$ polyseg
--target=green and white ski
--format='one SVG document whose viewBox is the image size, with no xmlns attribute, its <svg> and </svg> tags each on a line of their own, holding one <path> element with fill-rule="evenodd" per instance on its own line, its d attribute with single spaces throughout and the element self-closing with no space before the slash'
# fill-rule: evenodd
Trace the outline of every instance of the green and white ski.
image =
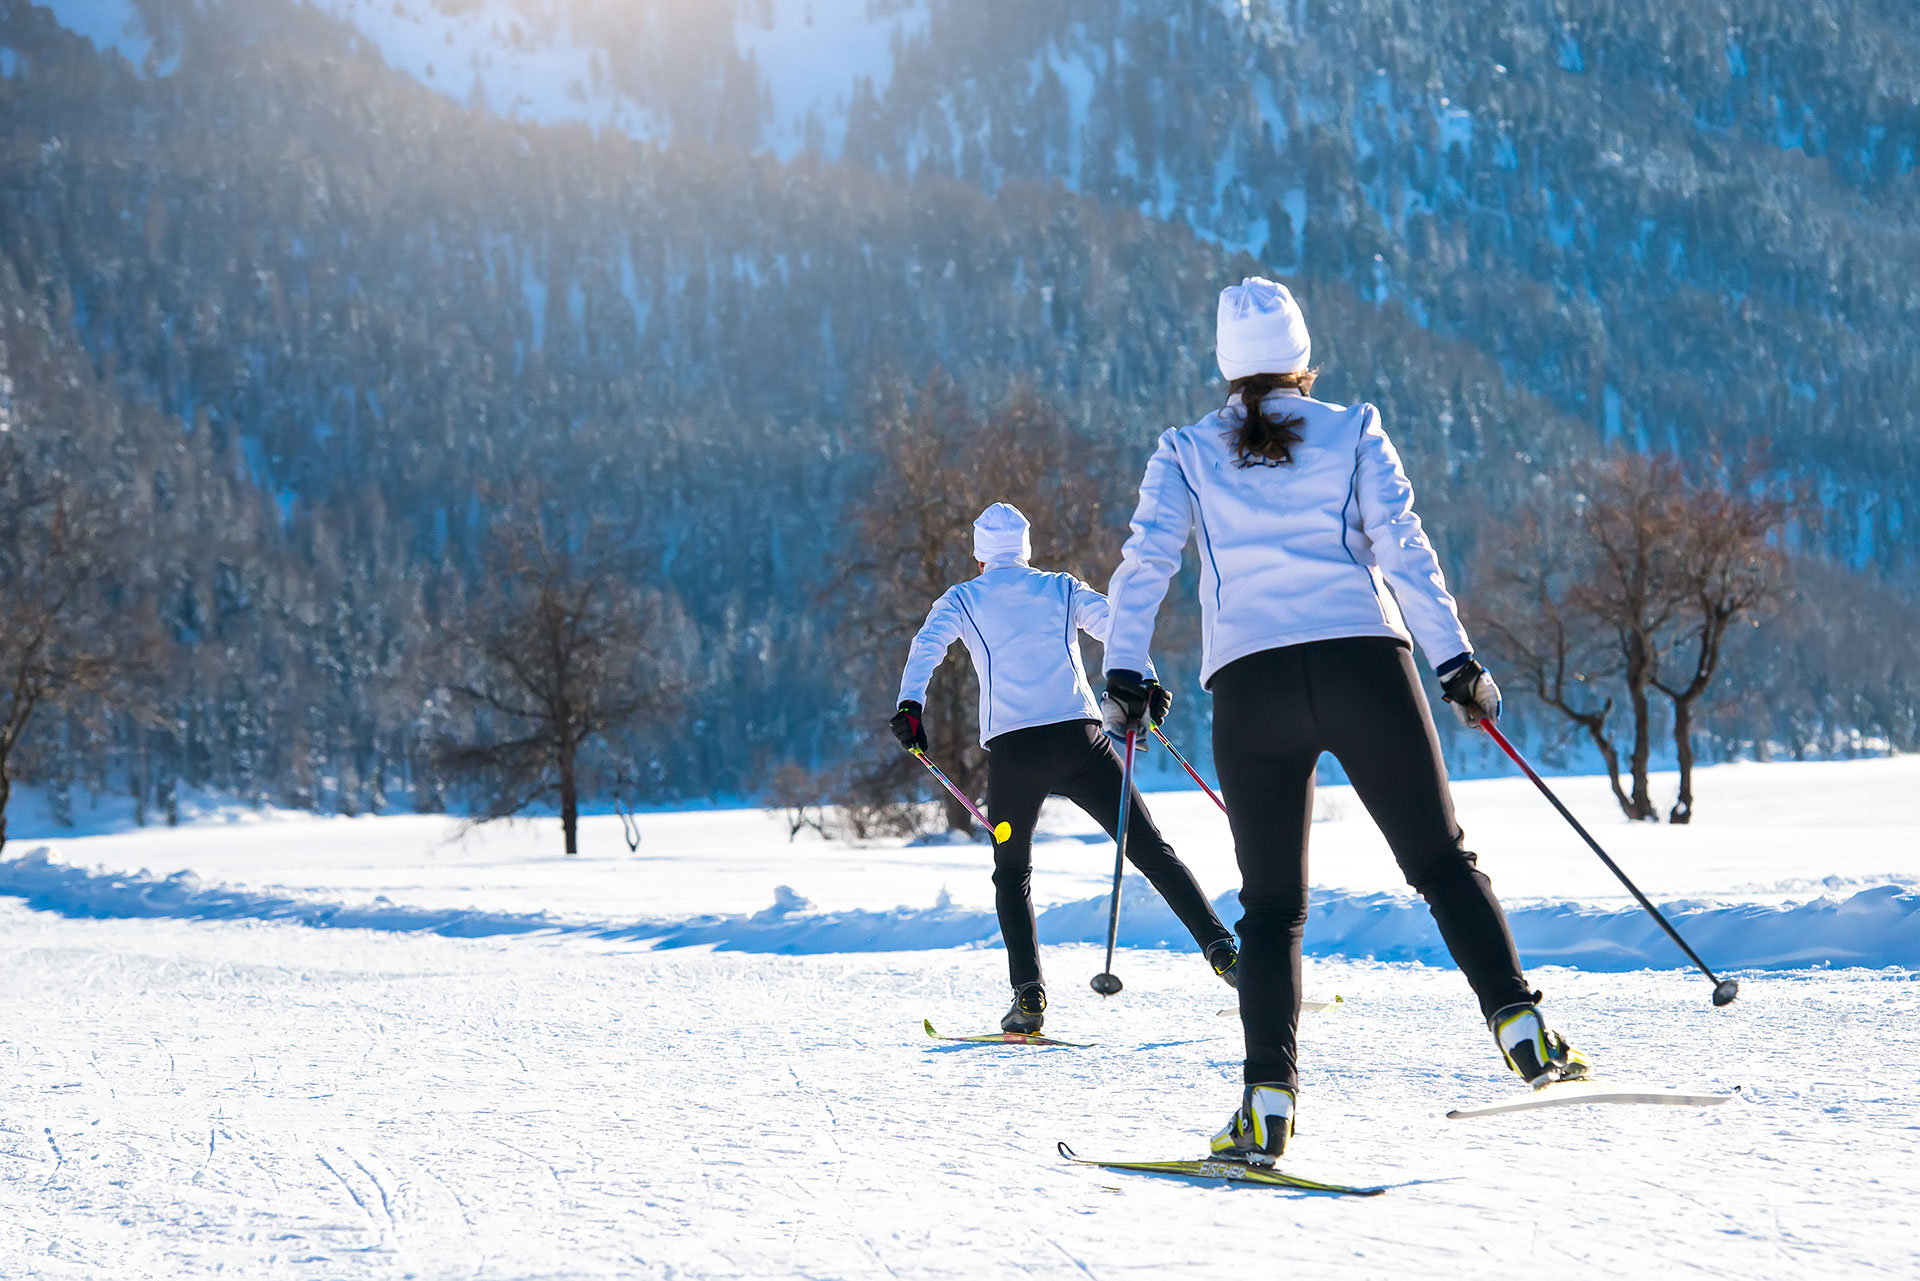
<svg viewBox="0 0 1920 1281">
<path fill-rule="evenodd" d="M 1110 1161 L 1081 1158 L 1064 1142 L 1060 1142 L 1057 1149 L 1064 1158 L 1075 1164 L 1112 1170 L 1247 1184 L 1320 1194 L 1370 1197 L 1384 1194 L 1385 1187 L 1365 1187 L 1331 1183 L 1289 1174 L 1273 1168 L 1218 1158 L 1164 1161 Z"/>
<path fill-rule="evenodd" d="M 1092 1048 L 1090 1044 L 1075 1043 L 1033 1034 L 1002 1032 L 955 1037 L 939 1034 L 929 1020 L 922 1020 L 926 1034 L 933 1039 L 952 1043 L 1026 1045 L 1065 1048 Z"/>
<path fill-rule="evenodd" d="M 1449 1119 L 1466 1119 L 1548 1107 L 1593 1104 L 1631 1104 L 1705 1107 L 1723 1104 L 1738 1096 L 1739 1086 L 1730 1091 L 1681 1090 L 1666 1088 L 1585 1080 L 1554 1083 L 1522 1095 L 1479 1107 L 1457 1108 L 1445 1113 Z"/>
</svg>

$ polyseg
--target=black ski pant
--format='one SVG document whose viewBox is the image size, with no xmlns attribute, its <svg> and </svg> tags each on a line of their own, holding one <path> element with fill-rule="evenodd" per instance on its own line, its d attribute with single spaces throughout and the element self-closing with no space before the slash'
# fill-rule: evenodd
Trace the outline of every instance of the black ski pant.
<svg viewBox="0 0 1920 1281">
<path fill-rule="evenodd" d="M 1030 889 L 1033 835 L 1043 802 L 1051 795 L 1066 797 L 1095 819 L 1111 837 L 1116 837 L 1122 773 L 1121 760 L 1101 727 L 1092 721 L 1069 721 L 1012 731 L 988 741 L 989 818 L 996 826 L 1004 820 L 1012 828 L 1008 839 L 996 844 L 994 880 L 998 918 L 1008 955 L 1011 982 L 1015 987 L 1042 979 Z M 1147 812 L 1136 789 L 1132 789 L 1126 856 L 1167 902 L 1201 948 L 1232 936 L 1213 910 L 1189 869 L 1178 859 Z"/>
<path fill-rule="evenodd" d="M 1484 1015 L 1531 999 L 1504 914 L 1456 822 L 1434 722 L 1406 644 L 1390 638 L 1351 637 L 1266 650 L 1234 661 L 1215 674 L 1214 753 L 1243 879 L 1238 990 L 1246 1044 L 1245 1081 L 1296 1085 L 1302 937 L 1309 903 L 1307 857 L 1316 764 L 1323 751 L 1333 754 L 1384 835 L 1406 879 L 1425 899 L 1445 943 L 1478 998 Z"/>
</svg>

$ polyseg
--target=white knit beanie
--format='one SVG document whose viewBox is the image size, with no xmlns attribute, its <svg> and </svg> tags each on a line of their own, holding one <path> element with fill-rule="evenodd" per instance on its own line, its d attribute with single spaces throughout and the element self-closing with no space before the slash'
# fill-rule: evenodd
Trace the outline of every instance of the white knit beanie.
<svg viewBox="0 0 1920 1281">
<path fill-rule="evenodd" d="M 1305 371 L 1310 365 L 1311 343 L 1303 314 L 1286 285 L 1255 276 L 1219 292 L 1216 343 L 1218 366 L 1228 381 L 1263 373 L 1295 373 Z"/>
<path fill-rule="evenodd" d="M 1031 559 L 1030 521 L 1015 507 L 1005 502 L 996 502 L 985 509 L 975 521 L 973 543 L 975 558 L 983 563 L 1005 558 Z"/>
</svg>

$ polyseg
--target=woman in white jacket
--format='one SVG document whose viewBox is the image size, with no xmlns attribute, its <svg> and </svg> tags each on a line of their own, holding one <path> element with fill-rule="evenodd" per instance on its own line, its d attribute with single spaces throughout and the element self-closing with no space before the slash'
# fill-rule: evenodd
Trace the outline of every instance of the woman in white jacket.
<svg viewBox="0 0 1920 1281">
<path fill-rule="evenodd" d="M 1157 612 L 1191 534 L 1200 546 L 1204 684 L 1215 696 L 1214 751 L 1243 877 L 1239 972 L 1246 1055 L 1242 1104 L 1212 1144 L 1220 1155 L 1265 1163 L 1284 1151 L 1295 1111 L 1301 941 L 1307 913 L 1307 847 L 1316 761 L 1332 752 L 1384 834 L 1408 882 L 1422 894 L 1510 1065 L 1533 1085 L 1585 1075 L 1586 1060 L 1543 1024 L 1502 911 L 1456 823 L 1438 739 L 1409 649 L 1415 637 L 1466 723 L 1499 715 L 1499 689 L 1477 661 L 1413 504 L 1411 487 L 1373 405 L 1346 407 L 1311 399 L 1310 340 L 1300 310 L 1285 286 L 1254 277 L 1221 292 L 1218 311 L 1217 358 L 1232 391 L 1225 406 L 1192 426 L 1166 431 L 1146 469 L 1123 560 L 1110 585 L 1106 708 L 1109 727 L 1139 721 L 1145 659 Z"/>
<path fill-rule="evenodd" d="M 1050 794 L 1069 798 L 1115 836 L 1121 793 L 1121 763 L 1100 726 L 1101 717 L 1084 672 L 1077 638 L 1082 630 L 1104 641 L 1109 618 L 1106 598 L 1073 575 L 1031 568 L 1031 534 L 1027 518 L 1009 503 L 994 503 L 974 523 L 974 551 L 982 573 L 951 588 L 935 602 L 911 646 L 901 681 L 899 709 L 889 724 L 904 747 L 926 750 L 922 703 L 931 677 L 955 639 L 965 643 L 980 682 L 979 738 L 988 751 L 988 818 L 996 828 L 1004 821 L 1011 835 L 994 846 L 996 905 L 1015 998 L 1001 1025 L 1006 1032 L 1039 1032 L 1046 1003 L 1030 895 L 1032 837 L 1042 804 Z M 1192 934 L 1217 974 L 1233 983 L 1235 944 L 1190 872 L 1162 837 L 1135 790 L 1131 791 L 1127 854 Z M 1155 682 L 1144 651 L 1138 661 L 1153 723 L 1164 720 L 1172 696 Z"/>
</svg>

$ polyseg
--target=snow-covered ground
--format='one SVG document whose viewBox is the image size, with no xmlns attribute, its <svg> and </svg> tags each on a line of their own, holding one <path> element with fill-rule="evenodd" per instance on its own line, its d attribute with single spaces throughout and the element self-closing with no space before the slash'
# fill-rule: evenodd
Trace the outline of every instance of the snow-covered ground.
<svg viewBox="0 0 1920 1281">
<path fill-rule="evenodd" d="M 1742 972 L 1742 1000 L 1715 1011 L 1706 989 L 1522 780 L 1462 783 L 1460 815 L 1504 897 L 1551 1015 L 1611 1078 L 1743 1090 L 1715 1111 L 1596 1107 L 1451 1123 L 1445 1109 L 1512 1090 L 1465 989 L 1438 949 L 1352 794 L 1329 787 L 1316 828 L 1308 991 L 1346 1004 L 1304 1022 L 1300 1172 L 1401 1186 L 1371 1202 L 1186 1184 L 1067 1167 L 1052 1145 L 1130 1158 L 1192 1155 L 1234 1102 L 1240 1051 L 1231 995 L 1177 937 L 1157 899 L 1130 880 L 1118 998 L 1093 996 L 1112 849 L 1077 812 L 1049 813 L 1036 885 L 1050 981 L 1049 1030 L 1094 1048 L 953 1047 L 925 1039 L 921 1018 L 954 1033 L 990 1029 L 1006 1002 L 982 846 L 789 840 L 778 818 L 747 810 L 643 815 L 640 851 L 629 854 L 614 818 L 588 820 L 583 858 L 561 858 L 551 820 L 469 832 L 441 817 L 329 819 L 205 808 L 183 827 L 135 829 L 82 807 L 91 835 L 55 836 L 30 795 L 0 861 L 0 1278 L 261 1276 L 302 1278 L 1127 1275 L 1487 1276 L 1524 1269 L 1585 1276 L 1888 1276 L 1920 1274 L 1920 1109 L 1920 760 L 1740 766 L 1704 771 L 1697 826 L 1679 830 L 1619 822 L 1598 779 L 1555 783 L 1717 966 Z M 1202 794 L 1157 795 L 1155 809 L 1232 921 L 1234 877 L 1223 826 Z"/>
<path fill-rule="evenodd" d="M 883 951 L 994 943 L 987 848 L 963 842 L 842 844 L 806 835 L 792 842 L 778 817 L 742 810 L 643 815 L 640 850 L 629 853 L 613 817 L 588 819 L 580 859 L 561 858 L 553 820 L 473 830 L 444 817 L 323 818 L 211 810 L 195 825 L 56 839 L 17 838 L 0 859 L 0 892 L 70 915 L 264 919 L 473 936 L 562 929 L 657 943 L 791 953 Z M 1600 779 L 1564 779 L 1557 784 L 1640 882 L 1723 968 L 1920 964 L 1920 877 L 1912 837 L 1920 816 L 1920 757 L 1843 763 L 1722 766 L 1701 774 L 1701 820 L 1689 829 L 1622 822 Z M 1678 953 L 1523 779 L 1490 779 L 1458 786 L 1459 811 L 1529 959 L 1612 971 L 1673 964 Z M 1314 837 L 1315 924 L 1308 947 L 1323 954 L 1443 962 L 1446 956 L 1424 906 L 1410 896 L 1372 824 L 1347 788 L 1325 788 Z M 1043 941 L 1103 939 L 1112 847 L 1087 816 L 1064 806 L 1048 812 L 1034 879 Z M 1152 807 L 1231 922 L 1238 879 L 1222 818 L 1202 793 L 1158 793 Z M 1163 902 L 1130 880 L 1120 937 L 1136 946 L 1188 946 Z M 16 830 L 44 832 L 29 809 Z"/>
<path fill-rule="evenodd" d="M 1722 1012 L 1684 974 L 1540 972 L 1556 1019 L 1613 1074 L 1673 1084 L 1744 1087 L 1742 1099 L 1713 1111 L 1599 1107 L 1450 1123 L 1445 1108 L 1510 1090 L 1457 974 L 1424 966 L 1315 961 L 1309 986 L 1348 998 L 1342 1012 L 1307 1017 L 1298 1170 L 1405 1186 L 1366 1202 L 1187 1184 L 1066 1167 L 1052 1149 L 1063 1138 L 1085 1153 L 1148 1157 L 1191 1154 L 1236 1098 L 1237 1025 L 1212 1015 L 1227 994 L 1192 956 L 1147 951 L 1122 958 L 1127 991 L 1104 1003 L 1079 981 L 1100 962 L 1092 947 L 1056 950 L 1053 1027 L 1099 1044 L 1090 1050 L 942 1047 L 920 1035 L 921 1016 L 957 1030 L 983 1026 L 1005 996 L 997 953 L 972 951 L 809 957 L 643 951 L 585 938 L 466 940 L 256 924 L 71 920 L 0 903 L 0 1277 L 303 1278 L 1210 1276 L 1913 1276 L 1920 1267 L 1920 1168 L 1912 1161 L 1920 1083 L 1920 987 L 1906 975 L 1854 972 L 1768 976 Z"/>
</svg>

